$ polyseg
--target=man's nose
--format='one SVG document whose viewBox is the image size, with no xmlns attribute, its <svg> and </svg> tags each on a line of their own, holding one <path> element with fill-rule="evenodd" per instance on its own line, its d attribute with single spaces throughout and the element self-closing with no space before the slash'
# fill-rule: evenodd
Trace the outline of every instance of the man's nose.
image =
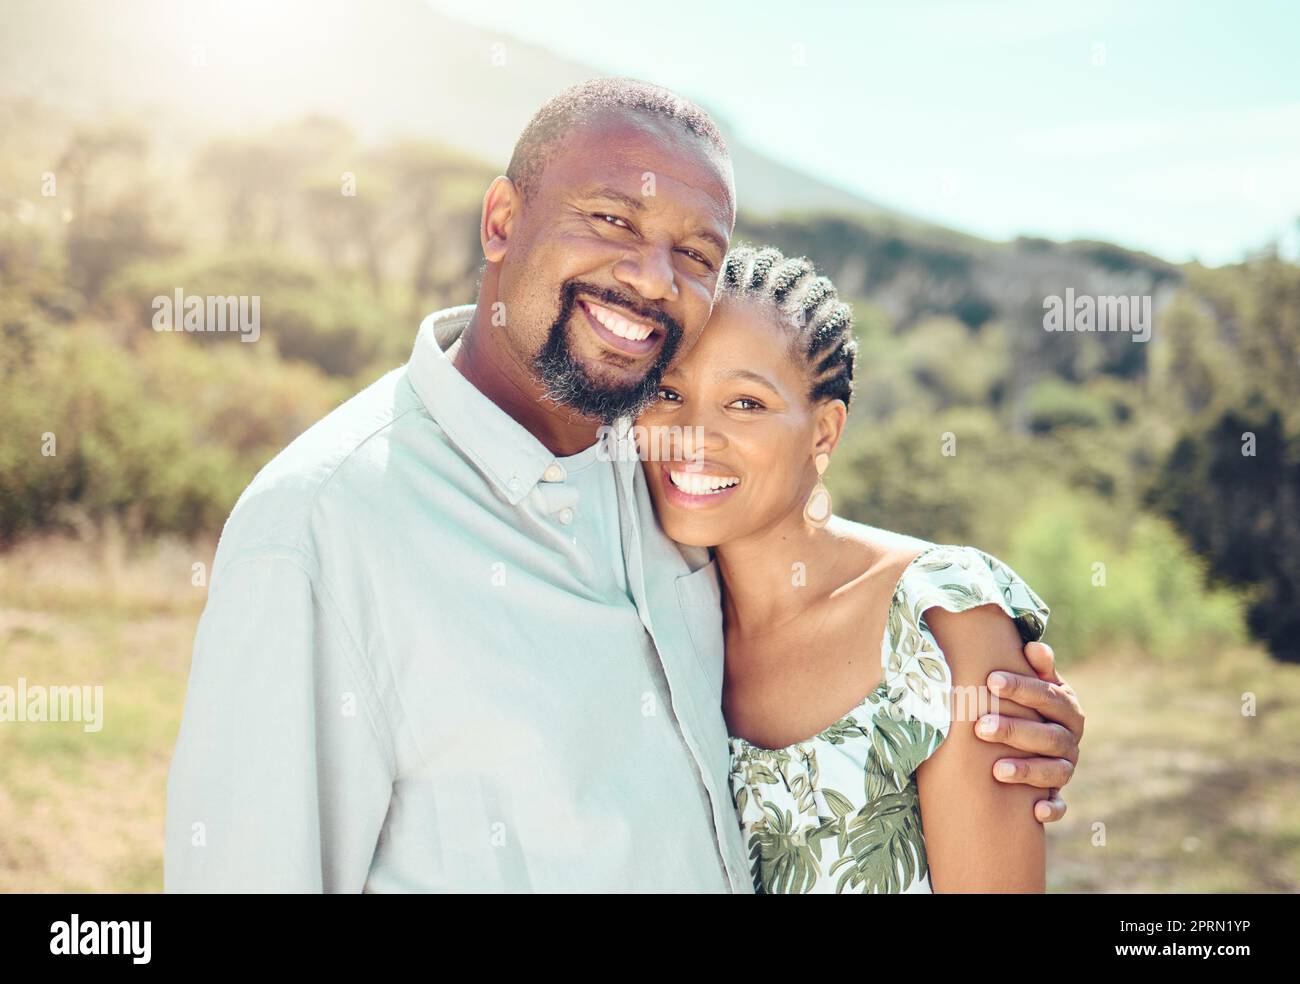
<svg viewBox="0 0 1300 984">
<path fill-rule="evenodd" d="M 644 243 L 630 249 L 615 265 L 613 271 L 615 278 L 641 295 L 644 299 L 652 301 L 667 301 L 676 299 L 675 272 L 671 248 L 664 245 Z"/>
</svg>

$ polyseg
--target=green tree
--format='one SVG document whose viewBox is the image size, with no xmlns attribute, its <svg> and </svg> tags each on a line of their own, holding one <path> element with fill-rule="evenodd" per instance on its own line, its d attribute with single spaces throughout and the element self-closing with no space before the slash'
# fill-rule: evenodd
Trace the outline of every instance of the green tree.
<svg viewBox="0 0 1300 984">
<path fill-rule="evenodd" d="M 1255 595 L 1247 617 L 1252 632 L 1267 642 L 1275 656 L 1285 661 L 1300 662 L 1300 434 L 1288 433 L 1279 410 L 1258 394 L 1243 408 L 1228 408 L 1202 424 L 1188 429 L 1171 450 L 1149 497 L 1153 505 L 1173 519 L 1198 551 L 1209 559 L 1218 578 L 1254 589 Z"/>
</svg>

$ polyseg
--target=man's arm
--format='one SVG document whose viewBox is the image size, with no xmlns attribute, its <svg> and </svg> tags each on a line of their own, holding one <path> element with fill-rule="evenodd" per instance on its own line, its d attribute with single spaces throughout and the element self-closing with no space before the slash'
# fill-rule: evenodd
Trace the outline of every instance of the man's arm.
<svg viewBox="0 0 1300 984">
<path fill-rule="evenodd" d="M 357 892 L 362 890 L 389 803 L 394 772 L 392 746 L 366 666 L 328 599 L 307 573 L 310 563 L 289 549 L 238 561 L 217 570 L 196 637 L 184 715 L 168 779 L 164 879 L 166 892 Z"/>
<path fill-rule="evenodd" d="M 992 766 L 1002 749 L 978 739 L 975 730 L 980 691 L 988 674 L 995 670 L 1019 672 L 1030 668 L 1021 651 L 1021 639 L 1012 621 L 997 605 L 982 605 L 957 614 L 935 607 L 924 616 L 949 666 L 952 679 L 952 719 L 948 734 L 937 750 L 916 769 L 924 838 L 932 888 L 936 892 L 997 892 L 1040 893 L 1045 891 L 1045 831 L 1033 815 L 1032 805 L 1039 792 L 1031 785 L 999 783 L 992 778 Z M 999 711 L 1019 725 L 1037 720 L 1036 712 L 999 701 Z"/>
<path fill-rule="evenodd" d="M 1049 797 L 1035 803 L 1035 816 L 1042 822 L 1057 821 L 1065 815 L 1066 806 L 1058 791 L 1072 779 L 1079 757 L 1079 746 L 1084 730 L 1085 716 L 1073 688 L 1055 671 L 1054 654 L 1050 646 L 1040 642 L 1031 642 L 1024 646 L 1023 656 L 1036 675 L 1005 670 L 990 673 L 985 683 L 1001 699 L 1003 708 L 1014 707 L 1036 711 L 1045 721 L 1025 720 L 990 714 L 984 720 L 993 725 L 992 731 L 977 731 L 977 736 L 993 745 L 1002 745 L 1031 757 L 998 757 L 994 766 L 994 777 L 1003 783 L 1022 784 L 1049 791 Z M 1004 764 L 1010 770 L 1004 776 L 997 771 Z M 1005 678 L 1006 684 L 999 684 L 999 678 Z"/>
</svg>

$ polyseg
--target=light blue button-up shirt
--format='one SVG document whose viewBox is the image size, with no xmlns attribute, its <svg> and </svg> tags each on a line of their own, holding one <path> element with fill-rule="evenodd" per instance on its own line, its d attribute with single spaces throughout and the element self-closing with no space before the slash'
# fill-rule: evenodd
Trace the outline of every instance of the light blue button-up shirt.
<svg viewBox="0 0 1300 984">
<path fill-rule="evenodd" d="M 721 711 L 723 648 L 718 571 L 705 550 L 678 546 L 659 530 L 639 462 L 602 444 L 559 458 L 460 375 L 447 354 L 474 312 L 466 305 L 434 313 L 422 323 L 411 358 L 313 426 L 266 466 L 241 497 L 223 531 L 195 644 L 185 711 L 168 781 L 165 872 L 166 891 L 753 891 L 728 783 L 727 733 Z"/>
</svg>

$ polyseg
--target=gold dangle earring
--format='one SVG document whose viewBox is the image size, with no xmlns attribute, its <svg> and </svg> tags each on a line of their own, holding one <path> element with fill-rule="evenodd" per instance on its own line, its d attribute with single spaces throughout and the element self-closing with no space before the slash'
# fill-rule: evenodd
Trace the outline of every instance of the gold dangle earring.
<svg viewBox="0 0 1300 984">
<path fill-rule="evenodd" d="M 814 460 L 818 476 L 818 480 L 807 501 L 803 514 L 806 521 L 814 527 L 824 527 L 831 516 L 831 496 L 821 479 L 829 463 L 829 455 L 823 452 L 816 455 Z"/>
</svg>

